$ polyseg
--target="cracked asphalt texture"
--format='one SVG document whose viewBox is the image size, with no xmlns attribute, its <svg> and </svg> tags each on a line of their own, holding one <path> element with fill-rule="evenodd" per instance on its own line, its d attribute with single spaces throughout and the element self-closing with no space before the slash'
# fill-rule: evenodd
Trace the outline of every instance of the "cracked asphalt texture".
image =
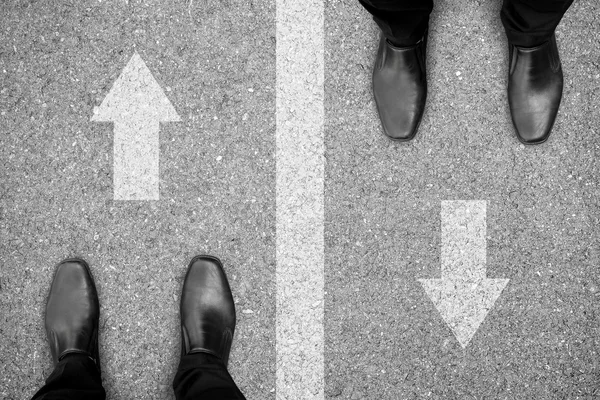
<svg viewBox="0 0 600 400">
<path fill-rule="evenodd" d="M 42 2 L 11 0 L 0 5 L 0 233 L 0 399 L 29 399 L 52 369 L 43 323 L 44 306 L 55 263 L 76 255 L 89 261 L 98 287 L 101 304 L 100 344 L 104 384 L 110 399 L 173 399 L 171 385 L 179 355 L 179 295 L 187 264 L 194 255 L 206 253 L 221 257 L 230 280 L 239 317 L 230 363 L 232 376 L 249 399 L 275 399 L 275 2 L 231 0 Z M 326 169 L 325 200 L 325 390 L 327 399 L 589 399 L 600 396 L 599 160 L 600 6 L 591 0 L 576 1 L 556 31 L 566 80 L 561 108 L 550 140 L 541 146 L 525 147 L 515 137 L 506 101 L 507 44 L 499 18 L 500 1 L 437 1 L 431 22 L 428 52 L 429 97 L 418 136 L 411 143 L 393 143 L 382 134 L 371 93 L 371 74 L 378 38 L 376 25 L 356 1 L 326 1 L 325 46 Z M 112 125 L 90 122 L 93 106 L 98 106 L 135 50 L 140 54 L 183 120 L 160 125 L 161 200 L 157 202 L 114 202 L 112 196 Z M 487 200 L 487 275 L 511 280 L 466 349 L 462 349 L 416 279 L 440 277 L 440 201 L 453 200 Z"/>
</svg>

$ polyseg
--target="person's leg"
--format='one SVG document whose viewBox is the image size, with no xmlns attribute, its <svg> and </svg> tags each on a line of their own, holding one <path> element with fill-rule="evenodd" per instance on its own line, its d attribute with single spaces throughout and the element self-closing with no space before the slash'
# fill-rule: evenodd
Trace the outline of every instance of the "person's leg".
<svg viewBox="0 0 600 400">
<path fill-rule="evenodd" d="M 56 366 L 51 375 L 47 378 L 46 383 L 33 397 L 32 400 L 105 400 L 106 396 L 102 383 L 100 373 L 97 368 L 95 362 L 86 355 L 73 353 L 65 356 Z"/>
<path fill-rule="evenodd" d="M 196 256 L 190 263 L 184 282 L 180 306 L 182 346 L 180 364 L 173 382 L 173 387 L 177 400 L 190 400 L 195 399 L 214 400 L 245 399 L 226 369 L 235 329 L 235 308 L 230 287 L 220 260 L 211 256 Z"/>
<path fill-rule="evenodd" d="M 398 47 L 406 47 L 414 45 L 422 39 L 428 29 L 429 17 L 433 8 L 433 0 L 359 0 L 363 7 L 372 14 L 373 18 L 380 28 L 385 37 L 393 44 Z"/>
<path fill-rule="evenodd" d="M 538 46 L 550 40 L 558 24 L 569 7 L 573 2 L 573 0 L 504 0 L 503 6 L 501 10 L 501 19 L 504 26 L 509 43 L 516 46 L 529 48 Z"/>
<path fill-rule="evenodd" d="M 86 262 L 79 259 L 69 259 L 62 262 L 57 266 L 46 305 L 45 322 L 47 336 L 55 368 L 46 381 L 46 385 L 34 395 L 33 399 L 55 400 L 104 400 L 106 396 L 102 386 L 98 350 L 99 303 L 93 278 Z"/>
<path fill-rule="evenodd" d="M 175 395 L 177 400 L 194 400 L 198 399 L 207 400 L 244 400 L 245 398 L 236 385 L 220 358 L 206 353 L 189 354 L 182 357 L 173 384 Z"/>
<path fill-rule="evenodd" d="M 424 112 L 427 93 L 426 70 L 426 52 L 429 16 L 433 8 L 433 0 L 359 0 L 366 10 L 370 12 L 381 29 L 381 37 L 373 71 L 373 94 L 384 134 L 391 139 L 398 141 L 408 141 L 413 139 L 416 134 Z"/>
<path fill-rule="evenodd" d="M 540 144 L 548 139 L 557 116 L 562 96 L 563 86 L 563 74 L 554 30 L 573 0 L 505 0 L 501 12 L 501 17 L 509 43 L 509 62 L 508 99 L 512 120 L 519 140 L 526 144 Z"/>
</svg>

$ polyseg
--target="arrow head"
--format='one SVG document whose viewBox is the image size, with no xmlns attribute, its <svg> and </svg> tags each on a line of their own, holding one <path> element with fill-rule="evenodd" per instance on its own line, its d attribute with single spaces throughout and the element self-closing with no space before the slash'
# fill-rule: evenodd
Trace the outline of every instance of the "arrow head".
<svg viewBox="0 0 600 400">
<path fill-rule="evenodd" d="M 90 120 L 99 122 L 116 121 L 144 120 L 163 121 L 180 121 L 180 117 L 140 56 L 136 51 L 99 107 L 95 108 L 93 116 Z"/>
<path fill-rule="evenodd" d="M 445 321 L 452 331 L 463 348 L 467 346 L 499 296 L 509 281 L 509 279 L 493 279 L 486 278 L 476 281 L 449 279 L 419 279 L 424 289 Z"/>
</svg>

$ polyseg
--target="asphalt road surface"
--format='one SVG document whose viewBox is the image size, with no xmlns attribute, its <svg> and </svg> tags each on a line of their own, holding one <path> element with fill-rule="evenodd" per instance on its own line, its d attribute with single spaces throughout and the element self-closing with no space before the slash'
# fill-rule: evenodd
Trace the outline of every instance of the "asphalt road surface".
<svg viewBox="0 0 600 400">
<path fill-rule="evenodd" d="M 45 302 L 55 265 L 64 258 L 77 256 L 89 261 L 101 301 L 100 344 L 103 380 L 109 399 L 173 399 L 171 386 L 180 353 L 178 305 L 187 262 L 196 254 L 212 254 L 222 259 L 234 293 L 238 320 L 229 368 L 247 399 L 592 399 L 600 396 L 600 21 L 600 6 L 594 0 L 576 0 L 556 30 L 565 78 L 561 110 L 548 143 L 526 147 L 517 140 L 511 123 L 506 94 L 508 49 L 499 17 L 500 1 L 437 1 L 431 21 L 427 60 L 429 91 L 426 110 L 417 138 L 408 143 L 395 143 L 383 136 L 372 96 L 371 76 L 379 29 L 356 1 L 325 0 L 322 31 L 313 29 L 301 10 L 289 20 L 308 36 L 320 35 L 323 70 L 305 89 L 320 89 L 325 97 L 315 100 L 325 113 L 315 114 L 310 138 L 322 140 L 322 153 L 314 156 L 323 172 L 320 196 L 323 210 L 314 235 L 323 242 L 314 270 L 323 286 L 300 285 L 319 318 L 308 314 L 296 332 L 323 332 L 311 337 L 322 358 L 291 360 L 281 356 L 289 346 L 308 346 L 309 342 L 290 343 L 276 333 L 290 321 L 277 312 L 278 285 L 293 285 L 301 274 L 282 275 L 278 247 L 278 165 L 295 166 L 279 158 L 278 141 L 288 121 L 278 117 L 278 95 L 287 82 L 276 81 L 282 58 L 277 6 L 287 0 L 84 1 L 8 1 L 0 7 L 0 399 L 29 399 L 53 369 L 43 323 Z M 116 124 L 96 120 L 103 102 L 136 53 L 178 116 L 160 122 L 158 141 L 158 199 L 122 200 L 115 189 Z M 487 279 L 508 280 L 466 343 L 429 296 L 422 281 L 442 278 L 445 244 L 458 241 L 460 226 L 476 231 L 475 253 Z M 290 121 L 303 110 L 294 110 L 291 96 Z M 297 64 L 292 50 L 284 60 Z"/>
</svg>

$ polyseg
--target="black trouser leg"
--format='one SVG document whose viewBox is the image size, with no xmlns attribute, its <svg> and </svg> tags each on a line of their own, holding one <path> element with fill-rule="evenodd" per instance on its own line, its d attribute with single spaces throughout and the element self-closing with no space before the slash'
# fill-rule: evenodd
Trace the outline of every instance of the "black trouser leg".
<svg viewBox="0 0 600 400">
<path fill-rule="evenodd" d="M 571 4 L 574 0 L 504 0 L 503 6 L 501 10 L 501 19 L 505 29 L 509 43 L 522 47 L 534 47 L 544 43 L 550 39 L 556 27 Z"/>
<path fill-rule="evenodd" d="M 404 47 L 416 44 L 424 35 L 427 30 L 430 15 L 433 8 L 433 0 L 359 0 L 368 12 L 369 11 L 387 39 L 397 46 Z"/>
<path fill-rule="evenodd" d="M 199 353 L 184 356 L 181 358 L 178 370 L 174 379 L 173 386 L 175 394 L 177 400 L 245 400 L 244 396 L 237 387 L 225 366 L 217 357 L 207 354 Z"/>
<path fill-rule="evenodd" d="M 32 400 L 105 400 L 106 394 L 102 384 L 101 377 L 94 361 L 87 356 L 82 354 L 69 354 L 62 359 L 56 366 L 51 375 L 47 378 L 46 383 L 33 397 Z"/>
</svg>

